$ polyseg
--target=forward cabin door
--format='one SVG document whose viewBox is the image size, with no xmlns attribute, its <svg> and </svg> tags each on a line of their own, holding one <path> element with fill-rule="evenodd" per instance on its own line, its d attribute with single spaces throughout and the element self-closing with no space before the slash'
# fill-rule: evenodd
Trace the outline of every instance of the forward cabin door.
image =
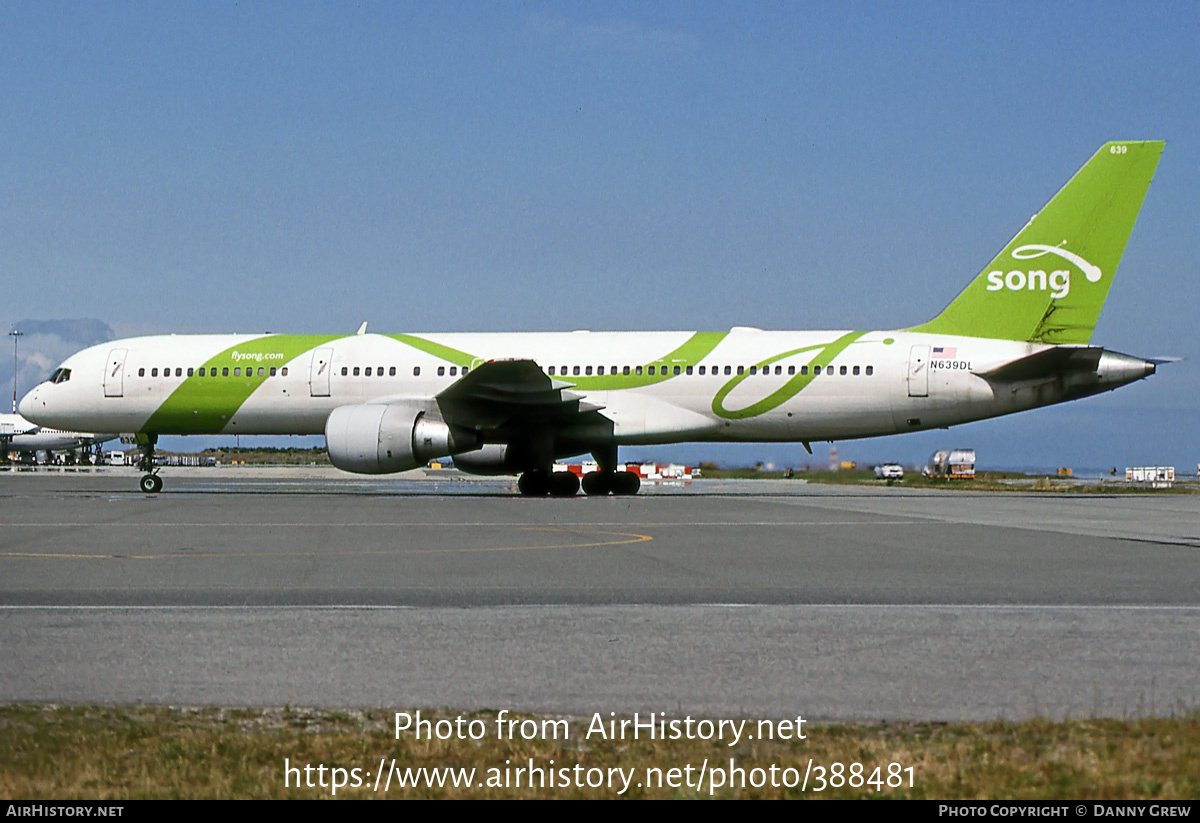
<svg viewBox="0 0 1200 823">
<path fill-rule="evenodd" d="M 930 347 L 927 345 L 916 345 L 911 347 L 907 380 L 908 388 L 908 396 L 913 397 L 928 397 Z"/>
<path fill-rule="evenodd" d="M 121 348 L 111 350 L 109 354 L 103 380 L 104 388 L 105 397 L 123 397 L 123 386 L 124 366 L 127 353 L 127 349 Z"/>
<path fill-rule="evenodd" d="M 310 368 L 310 394 L 314 397 L 325 397 L 330 396 L 330 377 L 332 357 L 332 348 L 318 348 L 314 352 Z"/>
</svg>

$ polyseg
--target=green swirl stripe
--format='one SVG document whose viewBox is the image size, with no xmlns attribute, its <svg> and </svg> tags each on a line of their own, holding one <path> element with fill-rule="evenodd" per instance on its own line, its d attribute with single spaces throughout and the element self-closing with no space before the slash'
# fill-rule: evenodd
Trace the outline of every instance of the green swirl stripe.
<svg viewBox="0 0 1200 823">
<path fill-rule="evenodd" d="M 809 368 L 807 374 L 798 373 L 770 395 L 744 408 L 733 410 L 725 408 L 724 401 L 733 390 L 752 374 L 747 370 L 729 380 L 715 395 L 712 404 L 712 411 L 723 419 L 743 419 L 758 416 L 779 406 L 808 386 L 816 376 L 813 369 Z M 812 367 L 820 361 L 825 364 L 834 359 L 853 343 L 864 336 L 867 332 L 851 332 L 828 344 L 804 347 L 775 355 L 756 364 L 760 368 L 804 352 L 815 351 L 814 355 L 807 364 Z"/>
</svg>

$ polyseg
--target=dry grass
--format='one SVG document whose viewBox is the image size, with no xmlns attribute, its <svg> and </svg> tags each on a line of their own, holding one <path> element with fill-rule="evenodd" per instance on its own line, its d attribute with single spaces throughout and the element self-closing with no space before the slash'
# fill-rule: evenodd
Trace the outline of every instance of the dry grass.
<svg viewBox="0 0 1200 823">
<path fill-rule="evenodd" d="M 392 713 L 287 709 L 215 709 L 0 706 L 0 797 L 31 799 L 244 798 L 329 797 L 330 789 L 284 787 L 284 762 L 362 769 L 373 777 L 381 758 L 394 759 L 399 767 L 462 767 L 478 769 L 478 780 L 486 780 L 487 769 L 533 763 L 539 767 L 633 768 L 636 776 L 626 797 L 708 797 L 709 789 L 636 786 L 648 769 L 727 764 L 732 757 L 743 770 L 795 767 L 802 776 L 808 764 L 863 763 L 870 769 L 895 762 L 914 769 L 913 789 L 839 788 L 816 792 L 784 788 L 717 788 L 718 797 L 830 797 L 1175 799 L 1200 797 L 1200 718 L 1007 723 L 968 725 L 920 724 L 806 727 L 807 741 L 745 741 L 733 748 L 715 741 L 607 741 L 565 740 L 499 741 L 490 735 L 479 741 L 417 741 L 407 735 L 394 740 Z M 337 797 L 614 797 L 615 789 L 496 787 L 398 789 L 395 785 L 385 794 L 368 788 L 341 788 Z M 577 736 L 587 729 L 586 719 L 572 719 L 571 728 Z M 492 713 L 469 714 L 493 723 Z"/>
</svg>

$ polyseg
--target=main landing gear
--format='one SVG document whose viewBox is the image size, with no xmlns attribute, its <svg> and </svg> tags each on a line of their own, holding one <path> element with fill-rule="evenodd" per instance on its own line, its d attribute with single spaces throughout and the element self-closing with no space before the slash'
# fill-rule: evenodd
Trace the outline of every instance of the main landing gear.
<svg viewBox="0 0 1200 823">
<path fill-rule="evenodd" d="M 518 482 L 518 489 L 523 496 L 532 497 L 539 496 L 566 497 L 574 496 L 581 487 L 588 496 L 621 495 L 636 495 L 640 487 L 640 478 L 634 473 L 625 471 L 619 472 L 594 471 L 584 475 L 581 482 L 577 475 L 569 471 L 549 472 L 535 470 L 523 473 Z"/>
<path fill-rule="evenodd" d="M 158 435 L 152 435 L 145 436 L 144 442 L 141 435 L 139 435 L 139 448 L 140 454 L 137 466 L 141 471 L 146 472 L 140 479 L 139 484 L 141 491 L 148 494 L 156 494 L 162 490 L 163 482 L 157 473 L 158 469 L 154 462 L 154 453 Z"/>
</svg>

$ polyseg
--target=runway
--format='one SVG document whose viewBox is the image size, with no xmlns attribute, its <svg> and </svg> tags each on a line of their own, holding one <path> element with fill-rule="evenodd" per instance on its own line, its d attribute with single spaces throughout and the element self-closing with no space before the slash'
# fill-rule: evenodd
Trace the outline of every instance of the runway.
<svg viewBox="0 0 1200 823">
<path fill-rule="evenodd" d="M 634 498 L 523 499 L 509 493 L 510 481 L 458 482 L 446 476 L 363 479 L 321 469 L 236 470 L 167 470 L 167 492 L 143 496 L 131 470 L 0 474 L 0 699 L 5 701 L 482 708 L 585 714 L 601 711 L 809 717 L 815 720 L 944 720 L 1183 713 L 1200 706 L 1195 669 L 1200 647 L 1200 496 L 945 492 L 763 481 L 698 481 L 687 487 L 658 487 Z"/>
</svg>

